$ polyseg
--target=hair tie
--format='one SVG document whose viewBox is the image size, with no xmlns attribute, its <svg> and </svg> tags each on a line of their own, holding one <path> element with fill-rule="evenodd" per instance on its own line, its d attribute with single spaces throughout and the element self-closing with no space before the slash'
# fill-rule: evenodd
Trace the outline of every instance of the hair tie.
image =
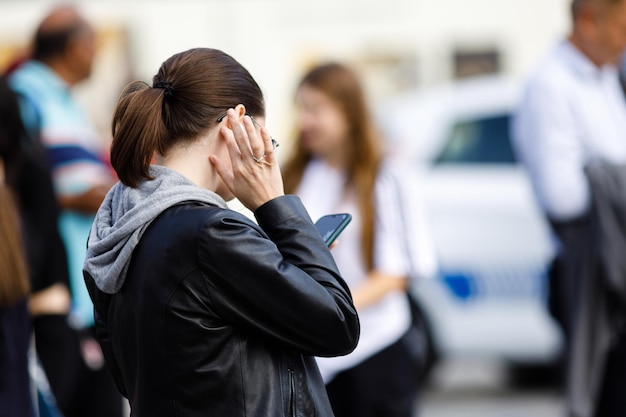
<svg viewBox="0 0 626 417">
<path fill-rule="evenodd" d="M 159 82 L 154 83 L 153 88 L 157 88 L 165 90 L 164 91 L 164 96 L 169 98 L 173 96 L 174 92 L 174 88 L 173 88 L 171 83 L 163 81 L 159 81 Z"/>
</svg>

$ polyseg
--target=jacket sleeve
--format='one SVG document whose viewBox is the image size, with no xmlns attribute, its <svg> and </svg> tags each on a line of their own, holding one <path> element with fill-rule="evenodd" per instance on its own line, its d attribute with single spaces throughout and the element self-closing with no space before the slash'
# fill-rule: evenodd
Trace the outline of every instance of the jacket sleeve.
<svg viewBox="0 0 626 417">
<path fill-rule="evenodd" d="M 283 196 L 270 201 L 255 211 L 258 226 L 240 214 L 225 210 L 206 223 L 199 239 L 198 256 L 209 287 L 209 293 L 216 310 L 225 320 L 291 347 L 305 354 L 316 356 L 337 356 L 349 353 L 356 347 L 360 330 L 358 318 L 348 287 L 342 278 L 330 253 L 300 200 L 294 196 Z"/>
</svg>

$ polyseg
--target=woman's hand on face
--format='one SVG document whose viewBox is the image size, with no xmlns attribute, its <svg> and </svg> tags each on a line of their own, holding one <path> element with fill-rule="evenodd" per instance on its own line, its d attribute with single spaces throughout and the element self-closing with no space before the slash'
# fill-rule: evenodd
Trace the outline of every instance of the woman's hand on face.
<svg viewBox="0 0 626 417">
<path fill-rule="evenodd" d="M 283 183 L 278 163 L 270 135 L 264 127 L 257 127 L 249 116 L 239 116 L 235 110 L 229 109 L 227 113 L 228 123 L 220 127 L 220 138 L 226 142 L 231 163 L 227 164 L 214 155 L 210 155 L 210 160 L 220 176 L 233 195 L 240 200 L 243 205 L 253 211 L 271 199 L 284 195 Z"/>
</svg>

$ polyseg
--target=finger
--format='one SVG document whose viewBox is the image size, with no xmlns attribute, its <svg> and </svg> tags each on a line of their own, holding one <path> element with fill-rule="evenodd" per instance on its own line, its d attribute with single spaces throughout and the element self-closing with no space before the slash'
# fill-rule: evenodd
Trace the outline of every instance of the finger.
<svg viewBox="0 0 626 417">
<path fill-rule="evenodd" d="M 261 136 L 264 146 L 266 156 L 266 160 L 270 163 L 274 163 L 276 158 L 273 145 L 271 136 L 268 131 L 266 127 L 261 127 L 260 132 Z"/>
<path fill-rule="evenodd" d="M 220 133 L 222 140 L 226 141 L 227 148 L 231 162 L 233 170 L 241 165 L 242 159 L 240 149 L 237 143 L 232 129 L 225 125 L 220 128 Z"/>
<path fill-rule="evenodd" d="M 249 143 L 247 131 L 244 125 L 241 120 L 233 109 L 229 109 L 227 114 L 235 142 L 238 146 L 239 152 L 241 158 L 248 157 L 253 154 Z"/>
<path fill-rule="evenodd" d="M 251 117 L 246 115 L 243 119 L 244 125 L 246 129 L 250 148 L 253 156 L 257 158 L 264 158 L 266 153 L 266 149 L 255 124 L 254 123 Z"/>
</svg>

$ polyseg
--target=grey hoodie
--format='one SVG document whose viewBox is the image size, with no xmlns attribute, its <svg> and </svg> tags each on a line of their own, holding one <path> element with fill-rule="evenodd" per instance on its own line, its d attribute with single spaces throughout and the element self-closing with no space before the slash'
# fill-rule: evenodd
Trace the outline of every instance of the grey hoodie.
<svg viewBox="0 0 626 417">
<path fill-rule="evenodd" d="M 188 179 L 174 170 L 154 164 L 150 169 L 150 174 L 155 179 L 142 182 L 138 188 L 131 188 L 119 182 L 109 191 L 97 213 L 90 232 L 86 259 L 83 268 L 94 280 L 98 288 L 105 293 L 114 294 L 123 286 L 133 251 L 139 242 L 145 230 L 158 215 L 168 208 L 185 201 L 194 201 L 226 208 L 226 202 L 214 192 L 198 187 Z"/>
</svg>

